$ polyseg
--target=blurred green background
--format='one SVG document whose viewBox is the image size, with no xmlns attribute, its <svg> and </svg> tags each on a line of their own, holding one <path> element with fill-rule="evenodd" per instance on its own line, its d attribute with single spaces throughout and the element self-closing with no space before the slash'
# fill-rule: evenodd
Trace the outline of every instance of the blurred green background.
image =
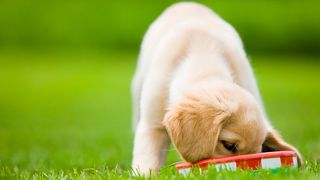
<svg viewBox="0 0 320 180">
<path fill-rule="evenodd" d="M 1 0 L 0 5 L 0 166 L 0 175 L 28 175 L 41 171 L 80 168 L 111 168 L 120 167 L 125 169 L 130 167 L 132 143 L 130 95 L 130 81 L 133 74 L 141 40 L 148 26 L 166 7 L 175 2 L 166 0 L 162 1 L 133 1 L 125 0 L 111 1 L 93 0 L 89 1 L 69 0 L 28 0 Z M 319 12 L 320 0 L 309 0 L 255 1 L 251 0 L 239 1 L 200 1 L 213 9 L 236 28 L 243 40 L 254 69 L 270 118 L 276 129 L 280 131 L 283 137 L 299 149 L 307 161 L 319 162 L 320 156 L 320 119 L 320 86 L 319 82 L 320 72 L 320 17 Z M 171 164 L 179 159 L 171 148 L 167 164 Z"/>
<path fill-rule="evenodd" d="M 143 34 L 150 23 L 168 6 L 174 2 L 166 0 L 162 1 L 150 1 L 146 0 L 134 1 L 124 0 L 112 1 L 94 0 L 90 1 L 76 0 L 58 0 L 54 1 L 32 0 L 27 1 L 19 0 L 2 0 L 0 3 L 0 46 L 4 48 L 24 48 L 45 49 L 78 48 L 91 48 L 103 50 L 110 49 L 117 49 L 123 50 L 128 49 L 137 50 Z M 252 0 L 238 1 L 229 1 L 199 1 L 211 7 L 236 28 L 240 33 L 249 52 L 308 53 L 319 54 L 320 42 L 320 21 L 319 12 L 320 2 L 316 0 L 307 0 L 303 1 L 291 0 L 286 0 L 256 1 Z"/>
</svg>

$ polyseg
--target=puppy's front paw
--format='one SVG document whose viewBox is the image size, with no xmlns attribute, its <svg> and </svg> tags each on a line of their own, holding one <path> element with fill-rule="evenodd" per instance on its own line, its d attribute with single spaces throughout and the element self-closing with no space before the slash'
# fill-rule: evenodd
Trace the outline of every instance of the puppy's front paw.
<svg viewBox="0 0 320 180">
<path fill-rule="evenodd" d="M 158 171 L 159 168 L 153 167 L 147 166 L 149 165 L 141 164 L 137 164 L 133 163 L 132 165 L 132 169 L 135 176 L 146 176 L 148 177 L 152 175 L 156 175 Z"/>
</svg>

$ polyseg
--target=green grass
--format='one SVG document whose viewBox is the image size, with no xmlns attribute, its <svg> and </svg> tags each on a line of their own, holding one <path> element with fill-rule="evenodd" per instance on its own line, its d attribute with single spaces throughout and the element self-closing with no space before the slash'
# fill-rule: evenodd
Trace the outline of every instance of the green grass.
<svg viewBox="0 0 320 180">
<path fill-rule="evenodd" d="M 134 71 L 136 55 L 132 53 L 115 52 L 111 53 L 86 52 L 78 53 L 44 53 L 0 52 L 0 61 L 0 177 L 10 178 L 43 178 L 48 179 L 73 178 L 78 179 L 87 178 L 114 179 L 133 178 L 130 168 L 132 142 L 130 98 L 129 90 L 130 80 Z M 212 170 L 207 172 L 192 174 L 185 178 L 212 179 L 214 177 L 220 179 L 254 179 L 259 177 L 267 179 L 288 178 L 314 179 L 319 178 L 320 168 L 320 138 L 319 127 L 320 97 L 319 70 L 320 64 L 319 59 L 301 56 L 290 56 L 253 55 L 251 58 L 269 115 L 276 129 L 280 131 L 286 140 L 296 146 L 305 158 L 305 165 L 299 170 L 282 169 L 277 174 L 270 171 L 244 172 L 216 172 Z M 168 166 L 160 171 L 159 178 L 171 179 L 184 177 L 176 173 L 173 167 Z M 179 160 L 172 147 L 166 164 L 169 165 Z"/>
</svg>

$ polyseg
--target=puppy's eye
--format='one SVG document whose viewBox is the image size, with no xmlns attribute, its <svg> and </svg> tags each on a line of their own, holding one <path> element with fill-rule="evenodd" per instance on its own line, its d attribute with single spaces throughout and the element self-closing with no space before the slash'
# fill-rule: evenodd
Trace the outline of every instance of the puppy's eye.
<svg viewBox="0 0 320 180">
<path fill-rule="evenodd" d="M 237 144 L 236 143 L 232 143 L 222 140 L 221 142 L 225 148 L 226 149 L 231 152 L 234 153 L 238 152 L 237 151 Z"/>
</svg>

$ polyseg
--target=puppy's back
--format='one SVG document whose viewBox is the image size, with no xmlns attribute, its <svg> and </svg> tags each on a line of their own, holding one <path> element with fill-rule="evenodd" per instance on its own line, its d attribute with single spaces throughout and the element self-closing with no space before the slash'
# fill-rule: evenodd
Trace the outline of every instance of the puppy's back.
<svg viewBox="0 0 320 180">
<path fill-rule="evenodd" d="M 196 28 L 200 30 L 208 31 L 212 30 L 213 31 L 218 30 L 227 34 L 233 38 L 236 42 L 242 45 L 241 41 L 237 33 L 234 28 L 222 19 L 215 13 L 210 9 L 203 5 L 197 3 L 189 2 L 183 2 L 174 4 L 165 10 L 154 22 L 149 28 L 145 35 L 141 48 L 140 61 L 151 61 L 153 56 L 158 48 L 161 41 L 165 37 L 169 34 L 173 32 L 177 34 L 186 33 L 181 31 L 188 31 L 188 28 Z M 146 67 L 152 62 L 142 62 L 138 64 L 142 64 Z"/>
</svg>

